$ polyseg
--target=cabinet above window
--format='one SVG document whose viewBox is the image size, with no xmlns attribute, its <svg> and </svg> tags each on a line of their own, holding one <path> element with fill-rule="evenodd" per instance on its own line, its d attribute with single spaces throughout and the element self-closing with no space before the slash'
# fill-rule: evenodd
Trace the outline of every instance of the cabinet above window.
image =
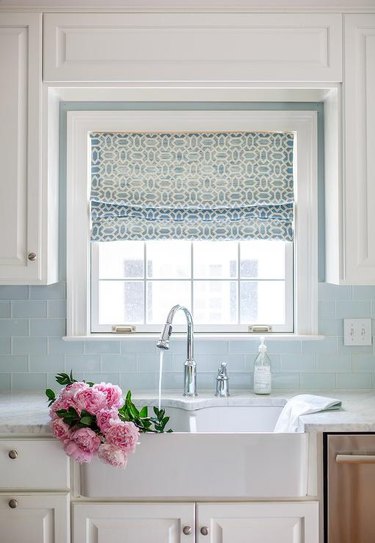
<svg viewBox="0 0 375 543">
<path fill-rule="evenodd" d="M 45 14 L 44 37 L 44 81 L 49 82 L 198 82 L 322 82 L 338 82 L 342 80 L 341 44 L 342 34 L 342 20 L 340 14 L 247 14 L 221 13 L 113 14 L 66 14 Z"/>
</svg>

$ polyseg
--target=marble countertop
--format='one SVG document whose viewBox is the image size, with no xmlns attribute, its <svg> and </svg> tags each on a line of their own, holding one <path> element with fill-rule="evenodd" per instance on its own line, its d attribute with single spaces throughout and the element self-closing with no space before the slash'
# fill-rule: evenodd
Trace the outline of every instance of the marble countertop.
<svg viewBox="0 0 375 543">
<path fill-rule="evenodd" d="M 305 432 L 375 432 L 375 389 L 366 391 L 325 391 L 319 395 L 336 398 L 342 401 L 342 409 L 337 411 L 330 411 L 300 416 L 301 425 Z M 0 435 L 32 435 L 38 437 L 51 435 L 47 402 L 42 393 L 21 392 L 17 393 L 0 393 Z M 301 391 L 275 392 L 268 396 L 257 396 L 248 392 L 235 392 L 228 398 L 217 398 L 203 393 L 193 399 L 184 398 L 180 393 L 169 393 L 162 396 L 162 407 L 178 407 L 189 410 L 199 409 L 210 406 L 231 405 L 243 406 L 247 405 L 262 406 L 260 405 L 282 406 L 294 395 L 304 393 Z M 145 393 L 143 394 L 134 394 L 134 402 L 144 405 L 157 405 L 157 400 L 155 394 Z"/>
</svg>

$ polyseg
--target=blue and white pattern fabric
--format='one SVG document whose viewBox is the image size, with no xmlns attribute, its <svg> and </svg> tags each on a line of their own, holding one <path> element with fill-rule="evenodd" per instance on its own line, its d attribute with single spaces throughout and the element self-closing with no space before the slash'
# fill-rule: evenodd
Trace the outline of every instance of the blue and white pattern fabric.
<svg viewBox="0 0 375 543">
<path fill-rule="evenodd" d="M 293 160 L 294 133 L 248 132 L 211 132 L 205 133 L 91 133 L 91 198 L 92 241 L 101 241 L 169 239 L 204 240 L 238 240 L 251 239 L 292 241 L 294 209 Z"/>
</svg>

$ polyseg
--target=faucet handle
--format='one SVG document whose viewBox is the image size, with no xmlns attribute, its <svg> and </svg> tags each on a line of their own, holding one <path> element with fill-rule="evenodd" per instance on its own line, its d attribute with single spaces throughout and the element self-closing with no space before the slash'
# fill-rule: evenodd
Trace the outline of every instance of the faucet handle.
<svg viewBox="0 0 375 543">
<path fill-rule="evenodd" d="M 216 379 L 216 389 L 215 396 L 223 397 L 227 397 L 230 395 L 229 392 L 229 379 L 227 373 L 227 363 L 223 362 L 222 362 L 218 370 L 218 373 Z"/>
</svg>

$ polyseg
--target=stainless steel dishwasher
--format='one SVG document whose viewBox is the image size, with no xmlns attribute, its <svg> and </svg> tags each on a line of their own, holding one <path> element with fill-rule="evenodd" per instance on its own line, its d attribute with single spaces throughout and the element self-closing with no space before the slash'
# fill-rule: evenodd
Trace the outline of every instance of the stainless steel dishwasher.
<svg viewBox="0 0 375 543">
<path fill-rule="evenodd" d="M 375 434 L 328 434 L 326 444 L 326 468 L 325 539 L 326 543 L 375 543 Z"/>
</svg>

